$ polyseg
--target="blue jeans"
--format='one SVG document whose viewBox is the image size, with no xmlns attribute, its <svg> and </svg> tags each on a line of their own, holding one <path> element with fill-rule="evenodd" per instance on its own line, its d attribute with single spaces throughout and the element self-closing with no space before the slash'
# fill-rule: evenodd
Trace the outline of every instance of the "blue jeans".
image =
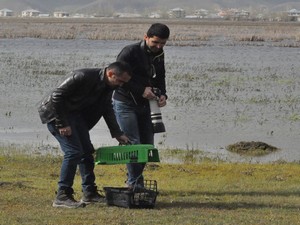
<svg viewBox="0 0 300 225">
<path fill-rule="evenodd" d="M 154 144 L 154 136 L 151 119 L 150 112 L 150 108 L 148 105 L 140 106 L 135 105 L 133 102 L 127 103 L 129 102 L 124 102 L 116 100 L 113 100 L 113 105 L 117 120 L 120 127 L 123 132 L 127 135 L 130 140 L 132 144 Z M 142 174 L 146 163 L 128 163 L 127 166 L 128 177 L 127 184 L 133 184 L 137 181 L 142 184 L 143 181 L 143 176 Z"/>
<path fill-rule="evenodd" d="M 52 135 L 57 139 L 64 154 L 60 175 L 60 179 L 58 183 L 59 189 L 72 188 L 77 168 L 79 165 L 79 169 L 82 180 L 82 190 L 86 192 L 95 188 L 94 161 L 93 154 L 95 150 L 90 140 L 89 131 L 87 127 L 85 122 L 79 114 L 75 114 L 68 117 L 68 120 L 72 130 L 72 136 L 61 136 L 55 126 L 55 122 L 54 121 L 47 124 L 47 126 Z"/>
</svg>

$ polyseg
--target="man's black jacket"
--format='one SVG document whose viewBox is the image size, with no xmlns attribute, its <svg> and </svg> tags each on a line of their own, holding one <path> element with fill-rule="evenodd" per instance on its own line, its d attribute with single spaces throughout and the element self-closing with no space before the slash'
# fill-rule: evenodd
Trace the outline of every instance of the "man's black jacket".
<svg viewBox="0 0 300 225">
<path fill-rule="evenodd" d="M 113 98 L 117 100 L 128 102 L 129 101 L 133 101 L 139 105 L 148 104 L 148 100 L 142 97 L 144 91 L 147 86 L 159 88 L 161 90 L 161 94 L 167 97 L 166 92 L 165 76 L 164 53 L 163 49 L 161 52 L 155 54 L 151 52 L 147 46 L 146 47 L 145 41 L 141 41 L 124 47 L 117 57 L 117 61 L 125 61 L 131 66 L 133 75 L 130 81 L 122 86 L 117 88 L 114 93 Z"/>
<path fill-rule="evenodd" d="M 102 116 L 103 116 L 109 128 L 112 137 L 116 137 L 123 134 L 118 126 L 112 106 L 111 97 L 113 89 L 106 84 L 104 80 L 105 69 L 95 68 L 92 69 L 82 69 L 71 72 L 70 76 L 60 85 L 44 100 L 41 103 L 38 108 L 39 113 L 42 123 L 48 123 L 55 120 L 56 127 L 59 128 L 65 127 L 69 125 L 68 116 L 73 113 L 79 113 L 82 115 L 90 129 L 95 126 Z"/>
</svg>

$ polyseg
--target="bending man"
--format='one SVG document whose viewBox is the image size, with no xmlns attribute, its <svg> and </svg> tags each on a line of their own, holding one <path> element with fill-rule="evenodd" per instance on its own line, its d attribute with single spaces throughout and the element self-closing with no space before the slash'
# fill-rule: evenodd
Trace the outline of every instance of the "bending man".
<svg viewBox="0 0 300 225">
<path fill-rule="evenodd" d="M 112 137 L 117 139 L 121 143 L 127 143 L 128 139 L 119 128 L 112 106 L 111 97 L 112 91 L 117 87 L 121 86 L 129 81 L 131 77 L 131 70 L 127 63 L 121 62 L 116 62 L 111 64 L 106 68 L 81 69 L 71 72 L 70 76 L 49 95 L 39 106 L 39 112 L 42 123 L 46 123 L 49 130 L 59 143 L 64 156 L 61 169 L 57 195 L 53 203 L 53 207 L 62 207 L 73 208 L 82 207 L 89 203 L 96 202 L 103 202 L 103 197 L 97 191 L 97 187 L 95 183 L 94 164 L 93 152 L 95 151 L 90 139 L 89 132 L 103 116 L 108 126 Z M 82 181 L 82 186 L 83 196 L 80 202 L 76 201 L 73 196 L 74 192 L 72 188 L 77 167 L 78 165 Z"/>
</svg>

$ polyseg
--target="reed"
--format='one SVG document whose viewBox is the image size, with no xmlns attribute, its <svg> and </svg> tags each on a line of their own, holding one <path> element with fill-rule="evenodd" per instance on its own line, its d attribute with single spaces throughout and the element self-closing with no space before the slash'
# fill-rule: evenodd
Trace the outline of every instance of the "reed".
<svg viewBox="0 0 300 225">
<path fill-rule="evenodd" d="M 158 22 L 163 22 L 169 25 L 171 29 L 171 33 L 170 40 L 168 44 L 180 46 L 196 46 L 203 45 L 204 42 L 220 36 L 242 42 L 261 42 L 265 41 L 278 42 L 285 40 L 299 42 L 299 24 L 294 22 L 279 23 L 277 22 L 260 22 L 218 21 L 188 20 L 164 20 L 160 21 L 147 19 L 126 19 L 92 18 L 65 18 L 61 19 L 55 18 L 0 18 L 0 38 L 20 38 L 25 37 L 51 39 L 68 39 L 85 38 L 93 40 L 140 40 L 144 33 L 151 23 Z"/>
</svg>

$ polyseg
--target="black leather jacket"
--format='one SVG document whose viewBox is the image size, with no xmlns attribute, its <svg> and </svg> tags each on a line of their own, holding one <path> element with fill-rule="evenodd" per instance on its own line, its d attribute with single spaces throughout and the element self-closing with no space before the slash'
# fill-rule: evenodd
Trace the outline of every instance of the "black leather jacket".
<svg viewBox="0 0 300 225">
<path fill-rule="evenodd" d="M 100 119 L 103 116 L 110 130 L 112 137 L 117 137 L 123 134 L 118 126 L 112 106 L 111 97 L 113 89 L 105 83 L 104 78 L 105 69 L 95 68 L 93 69 L 82 69 L 73 71 L 63 83 L 53 90 L 54 91 L 42 101 L 38 108 L 39 113 L 42 123 L 48 123 L 54 120 L 57 128 L 65 127 L 69 125 L 68 119 L 68 115 L 74 113 L 80 113 L 85 120 L 90 130 Z"/>
<path fill-rule="evenodd" d="M 164 54 L 163 50 L 156 54 L 152 53 L 145 44 L 145 40 L 137 43 L 129 45 L 124 47 L 117 57 L 117 61 L 125 61 L 131 66 L 133 75 L 130 81 L 122 86 L 117 88 L 114 92 L 113 97 L 114 99 L 127 102 L 129 101 L 133 101 L 139 105 L 148 104 L 148 100 L 142 97 L 145 87 L 149 86 L 158 88 L 161 90 L 161 94 L 167 97 L 166 92 L 165 75 Z"/>
</svg>

